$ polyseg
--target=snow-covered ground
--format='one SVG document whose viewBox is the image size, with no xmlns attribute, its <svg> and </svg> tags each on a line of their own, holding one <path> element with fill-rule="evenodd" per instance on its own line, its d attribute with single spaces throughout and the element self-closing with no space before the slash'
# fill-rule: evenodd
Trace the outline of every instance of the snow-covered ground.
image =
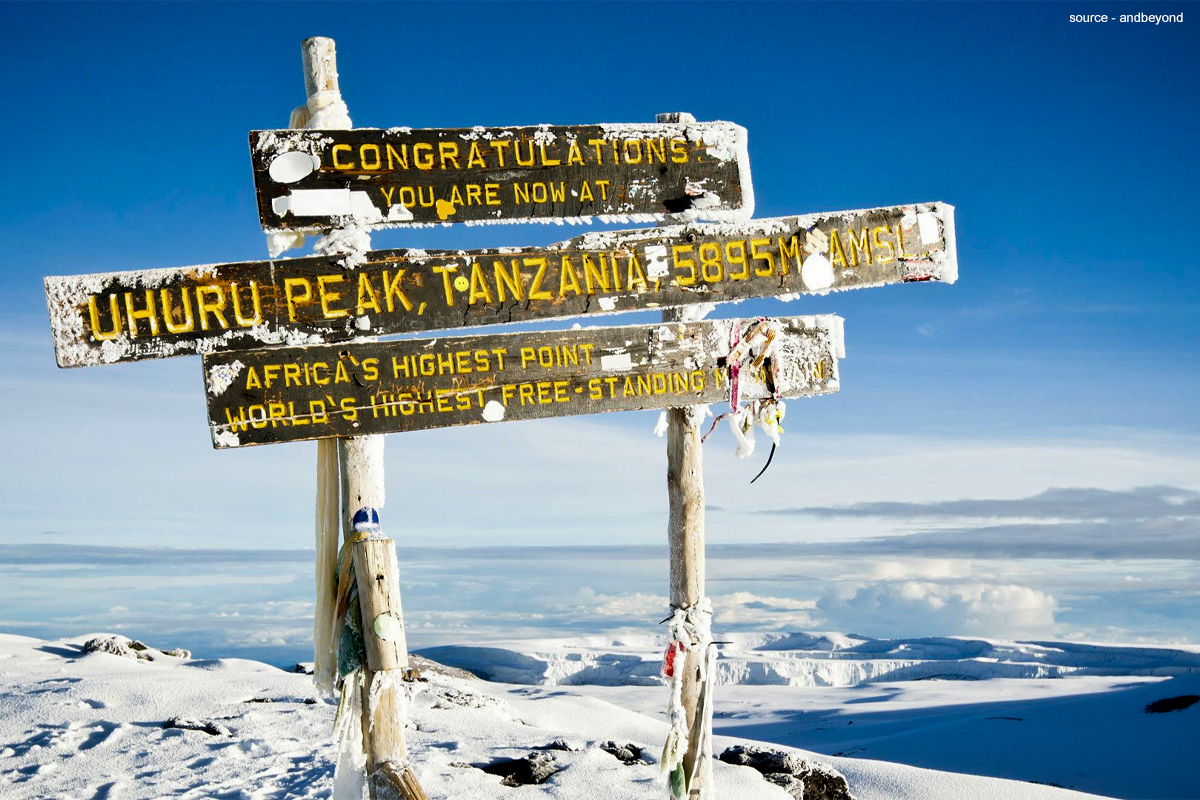
<svg viewBox="0 0 1200 800">
<path fill-rule="evenodd" d="M 966 638 L 873 639 L 836 633 L 724 634 L 719 658 L 714 727 L 717 733 L 790 746 L 818 753 L 897 762 L 936 769 L 1032 781 L 1130 798 L 1200 798 L 1200 704 L 1180 712 L 1147 714 L 1144 707 L 1159 699 L 1200 694 L 1200 647 L 1154 647 L 1052 642 L 1019 642 Z M 660 713 L 664 697 L 657 685 L 661 643 L 650 636 L 489 643 L 484 645 L 427 648 L 423 654 L 490 679 L 521 683 L 571 686 L 573 691 L 652 715 Z"/>
<path fill-rule="evenodd" d="M 844 687 L 726 683 L 718 694 L 718 750 L 756 738 L 793 739 L 811 750 L 855 750 L 855 758 L 800 754 L 830 764 L 845 776 L 857 800 L 1081 797 L 1087 795 L 1039 784 L 918 768 L 873 758 L 905 760 L 928 751 L 941 754 L 945 768 L 995 774 L 1010 759 L 1034 768 L 1065 764 L 1081 772 L 1079 780 L 1060 780 L 1104 794 L 1143 797 L 1200 797 L 1195 751 L 1200 707 L 1147 715 L 1143 707 L 1163 698 L 1200 693 L 1192 651 L 1152 651 L 1131 670 L 1160 670 L 1157 675 L 934 681 L 899 680 Z M 333 706 L 316 696 L 309 677 L 240 659 L 200 660 L 150 653 L 152 661 L 101 653 L 82 654 L 83 637 L 53 642 L 0 634 L 0 798 L 310 798 L 330 796 L 336 754 L 332 739 Z M 597 746 L 606 739 L 645 746 L 653 763 L 667 728 L 661 717 L 662 689 L 654 686 L 562 686 L 506 684 L 428 672 L 411 705 L 408 739 L 416 772 L 431 798 L 656 798 L 666 794 L 656 763 L 625 765 Z M 525 755 L 558 739 L 575 749 L 548 751 L 561 769 L 542 785 L 511 788 L 474 766 Z M 715 772 L 719 796 L 725 800 L 786 800 L 789 795 L 750 769 L 718 763 Z M 564 661 L 585 661 L 601 651 L 633 660 L 656 649 L 650 639 L 627 650 L 595 641 L 554 644 Z M 770 636 L 744 639 L 744 652 L 786 657 L 786 639 Z M 493 664 L 517 664 L 534 657 L 510 647 L 492 647 Z M 182 717 L 178 724 L 212 724 L 210 731 L 165 727 L 166 721 Z M 1092 668 L 1118 670 L 1132 651 Z M 1127 772 L 1124 783 L 1096 784 Z M 1161 670 L 1176 670 L 1180 676 L 1163 679 Z"/>
</svg>

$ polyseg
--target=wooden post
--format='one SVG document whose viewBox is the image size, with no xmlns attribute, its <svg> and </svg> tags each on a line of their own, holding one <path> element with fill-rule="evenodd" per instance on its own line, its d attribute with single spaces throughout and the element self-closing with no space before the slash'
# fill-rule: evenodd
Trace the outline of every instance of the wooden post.
<svg viewBox="0 0 1200 800">
<path fill-rule="evenodd" d="M 407 752 L 404 738 L 402 705 L 396 693 L 402 692 L 401 677 L 408 660 L 400 601 L 397 560 L 394 542 L 375 533 L 369 538 L 354 542 L 351 546 L 367 653 L 362 699 L 362 731 L 366 755 L 367 785 L 372 800 L 428 800 L 407 763 Z M 382 435 L 339 439 L 337 444 L 341 489 L 343 538 L 348 541 L 355 536 L 354 517 L 361 509 L 378 510 L 384 506 L 384 441 Z M 314 37 L 302 41 L 302 57 L 307 103 L 292 113 L 292 126 L 349 128 L 351 124 L 340 94 L 334 40 L 324 37 Z"/>
<path fill-rule="evenodd" d="M 705 598 L 705 502 L 701 434 L 702 415 L 693 407 L 667 409 L 667 483 L 669 506 L 668 533 L 670 568 L 670 603 L 673 608 L 686 609 L 699 606 Z M 688 747 L 683 760 L 684 774 L 696 776 L 687 796 L 696 800 L 712 800 L 711 773 L 711 754 L 703 752 L 704 706 L 701 701 L 701 675 L 706 654 L 695 649 L 688 651 L 682 667 L 682 701 L 689 730 Z M 664 322 L 701 320 L 709 310 L 704 304 L 664 310 L 661 316 Z M 657 122 L 694 122 L 696 117 L 687 113 L 658 114 Z M 703 759 L 697 771 L 696 764 L 698 759 Z"/>
</svg>

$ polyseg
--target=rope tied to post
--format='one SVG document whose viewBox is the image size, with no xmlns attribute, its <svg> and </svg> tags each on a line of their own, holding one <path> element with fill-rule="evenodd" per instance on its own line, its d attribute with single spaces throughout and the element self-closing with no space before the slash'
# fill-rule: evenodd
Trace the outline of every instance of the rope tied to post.
<svg viewBox="0 0 1200 800">
<path fill-rule="evenodd" d="M 716 417 L 701 441 L 706 441 L 721 420 L 727 418 L 737 443 L 736 457 L 745 458 L 751 455 L 755 448 L 754 427 L 760 427 L 771 438 L 772 446 L 767 463 L 751 482 L 756 481 L 770 464 L 783 432 L 782 422 L 786 414 L 786 405 L 779 396 L 779 361 L 776 357 L 776 346 L 781 325 L 777 320 L 759 318 L 743 332 L 740 324 L 733 324 L 730 328 L 729 353 L 726 360 L 730 383 L 730 410 Z M 742 402 L 742 387 L 747 380 L 762 383 L 770 397 Z"/>
<path fill-rule="evenodd" d="M 671 797 L 677 800 L 686 797 L 690 786 L 694 784 L 710 749 L 712 736 L 712 699 L 711 684 L 715 677 L 716 652 L 711 635 L 712 604 L 706 596 L 696 604 L 685 608 L 672 606 L 672 615 L 663 621 L 668 624 L 670 637 L 664 657 L 662 675 L 668 679 L 671 692 L 668 713 L 670 727 L 661 759 L 662 770 L 668 774 Z M 682 696 L 685 663 L 689 652 L 700 653 L 699 668 L 700 693 L 697 714 L 699 743 L 696 760 L 690 773 L 685 772 L 683 761 L 691 743 L 691 733 Z"/>
</svg>

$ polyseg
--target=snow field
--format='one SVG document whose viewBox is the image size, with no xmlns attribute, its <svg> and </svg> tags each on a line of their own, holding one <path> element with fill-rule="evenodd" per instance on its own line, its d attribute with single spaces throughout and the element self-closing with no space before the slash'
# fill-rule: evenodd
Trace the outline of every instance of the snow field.
<svg viewBox="0 0 1200 800">
<path fill-rule="evenodd" d="M 154 661 L 140 661 L 106 653 L 82 655 L 80 645 L 91 636 L 54 642 L 0 634 L 0 796 L 14 800 L 38 798 L 244 798 L 251 800 L 330 797 L 333 780 L 332 704 L 317 699 L 309 677 L 240 659 L 194 660 L 154 654 Z M 645 746 L 652 760 L 666 733 L 665 721 L 552 687 L 499 685 L 432 673 L 413 698 L 407 738 L 417 774 L 432 799 L 531 797 L 660 800 L 666 788 L 656 764 L 626 766 L 595 745 L 610 739 Z M 1004 800 L 1081 797 L 1085 795 L 1049 787 L 854 759 L 820 758 L 845 773 L 858 800 L 906 798 Z M 561 738 L 577 750 L 550 752 L 562 769 L 542 785 L 510 788 L 472 765 L 521 756 Z M 789 796 L 749 768 L 716 763 L 714 772 L 720 798 L 743 800 L 785 800 Z M 230 730 L 231 736 L 163 727 L 166 720 L 179 716 L 216 722 Z M 717 750 L 745 740 L 717 737 Z"/>
</svg>

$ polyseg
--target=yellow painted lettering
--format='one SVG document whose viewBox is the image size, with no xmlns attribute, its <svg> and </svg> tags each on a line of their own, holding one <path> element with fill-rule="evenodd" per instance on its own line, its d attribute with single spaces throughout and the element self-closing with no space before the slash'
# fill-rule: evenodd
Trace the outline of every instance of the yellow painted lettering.
<svg viewBox="0 0 1200 800">
<path fill-rule="evenodd" d="M 435 167 L 434 149 L 432 144 L 423 142 L 412 145 L 412 152 L 413 162 L 417 169 L 425 171 L 430 171 Z"/>
<path fill-rule="evenodd" d="M 351 170 L 355 168 L 355 163 L 352 161 L 344 163 L 339 158 L 341 152 L 346 151 L 352 151 L 352 147 L 347 144 L 335 144 L 332 148 L 331 155 L 332 159 L 332 163 L 335 169 L 346 170 Z"/>
<path fill-rule="evenodd" d="M 242 311 L 239 286 L 236 282 L 230 283 L 230 291 L 235 321 L 240 327 L 251 327 L 261 324 L 263 319 L 259 289 L 256 281 L 249 282 L 254 315 L 250 317 L 245 316 Z"/>
<path fill-rule="evenodd" d="M 890 229 L 885 226 L 878 226 L 872 229 L 872 241 L 876 257 L 875 264 L 880 265 L 891 263 L 896 260 L 895 249 L 893 242 L 889 239 L 881 239 L 881 234 L 890 234 Z M 886 248 L 887 252 L 887 256 L 885 257 L 878 255 Z"/>
<path fill-rule="evenodd" d="M 468 168 L 486 168 L 486 163 L 481 150 L 477 142 L 471 142 L 468 155 Z"/>
<path fill-rule="evenodd" d="M 540 142 L 539 147 L 541 159 L 541 164 L 544 166 L 557 166 L 562 164 L 561 159 L 551 159 L 546 152 L 546 145 Z"/>
<path fill-rule="evenodd" d="M 585 276 L 585 281 L 588 295 L 595 295 L 597 285 L 605 292 L 611 292 L 611 287 L 609 276 L 602 266 L 598 267 L 595 261 L 591 255 L 585 253 L 581 255 Z"/>
<path fill-rule="evenodd" d="M 558 295 L 562 297 L 566 295 L 567 291 L 571 291 L 577 296 L 582 295 L 582 289 L 570 257 L 569 255 L 565 254 L 561 257 L 560 270 L 560 283 Z"/>
<path fill-rule="evenodd" d="M 473 305 L 482 300 L 488 303 L 494 303 L 494 298 L 485 276 L 478 262 L 473 262 L 472 266 L 470 280 L 470 288 L 468 300 L 468 305 Z"/>
<path fill-rule="evenodd" d="M 120 335 L 123 323 L 120 313 L 120 298 L 115 294 L 110 296 L 110 320 L 112 324 L 112 331 L 102 331 L 95 295 L 89 297 L 89 312 L 91 327 L 91 332 L 94 338 L 99 341 L 112 340 Z"/>
<path fill-rule="evenodd" d="M 548 265 L 548 259 L 544 257 L 538 257 L 536 258 L 525 258 L 523 263 L 527 266 L 537 266 L 538 269 L 533 279 L 528 296 L 530 300 L 541 299 L 552 299 L 552 293 L 548 290 L 539 290 Z"/>
<path fill-rule="evenodd" d="M 379 302 L 379 298 L 367 272 L 359 273 L 356 308 L 355 312 L 357 317 L 365 314 L 367 310 L 372 310 L 376 313 L 382 312 Z M 384 281 L 386 286 L 387 277 L 385 273 Z"/>
<path fill-rule="evenodd" d="M 389 313 L 395 312 L 396 307 L 395 301 L 398 301 L 405 311 L 411 311 L 414 307 L 400 285 L 408 269 L 404 268 L 397 270 L 393 278 L 388 270 L 382 271 L 382 277 L 384 289 L 384 301 Z M 361 282 L 360 284 L 360 303 L 361 301 Z M 450 296 L 450 305 L 454 305 Z M 449 297 L 449 286 L 447 292 Z M 434 271 L 438 271 L 435 266 Z"/>
<path fill-rule="evenodd" d="M 790 240 L 785 240 L 784 237 L 778 237 L 782 275 L 788 275 L 792 261 L 795 260 L 797 266 L 801 265 L 803 258 L 803 244 L 797 236 L 793 235 Z"/>
<path fill-rule="evenodd" d="M 285 278 L 284 283 L 284 292 L 290 321 L 297 321 L 297 307 L 302 304 L 312 303 L 312 286 L 310 280 L 300 277 L 296 278 Z"/>
<path fill-rule="evenodd" d="M 626 288 L 631 291 L 635 291 L 635 287 L 635 283 L 640 285 L 640 289 L 636 289 L 639 293 L 649 289 L 646 274 L 635 252 L 631 252 L 628 265 L 627 264 Z"/>
<path fill-rule="evenodd" d="M 509 292 L 513 299 L 519 301 L 524 299 L 524 278 L 517 259 L 512 259 L 511 266 L 511 272 L 507 271 L 502 260 L 496 258 L 493 262 L 493 274 L 500 303 L 506 302 Z"/>
<path fill-rule="evenodd" d="M 462 170 L 459 161 L 459 145 L 455 142 L 440 142 L 438 146 L 440 160 L 442 169 L 446 169 L 448 163 L 452 163 L 455 170 Z"/>
<path fill-rule="evenodd" d="M 861 263 L 868 264 L 872 261 L 871 245 L 869 239 L 869 228 L 863 227 L 857 236 L 853 229 L 849 229 L 846 234 L 849 238 L 850 251 L 849 253 L 851 266 L 857 266 Z M 859 257 L 860 251 L 865 257 L 860 261 Z"/>
<path fill-rule="evenodd" d="M 143 319 L 148 322 L 151 336 L 157 336 L 159 331 L 158 321 L 156 311 L 153 290 L 145 290 L 146 307 L 141 310 L 135 310 L 133 300 L 133 292 L 124 292 L 124 301 L 127 320 L 131 339 L 137 337 L 137 320 Z"/>
<path fill-rule="evenodd" d="M 382 166 L 382 155 L 379 145 L 374 143 L 365 143 L 359 146 L 359 159 L 362 169 L 370 171 L 379 170 Z"/>
<path fill-rule="evenodd" d="M 229 325 L 224 314 L 224 309 L 226 305 L 225 293 L 219 285 L 208 285 L 196 288 L 198 312 L 202 330 L 210 330 L 209 314 L 218 321 L 222 329 L 228 329 Z M 203 299 L 206 294 L 210 296 L 210 300 Z"/>
<path fill-rule="evenodd" d="M 169 289 L 164 288 L 160 290 L 160 294 L 163 319 L 168 332 L 174 334 L 185 333 L 193 331 L 195 326 L 189 294 L 186 287 L 180 290 L 182 313 L 182 318 L 180 322 L 176 323 Z"/>
<path fill-rule="evenodd" d="M 402 146 L 400 151 L 397 151 L 391 143 L 385 145 L 385 151 L 388 163 L 388 170 L 394 170 L 397 164 L 404 169 L 409 169 L 408 150 L 407 146 Z"/>
<path fill-rule="evenodd" d="M 511 145 L 511 142 L 506 140 L 494 140 L 492 143 L 492 148 L 496 151 L 498 162 L 498 167 L 505 167 L 505 149 Z"/>
<path fill-rule="evenodd" d="M 728 275 L 730 280 L 747 280 L 750 275 L 750 266 L 747 257 L 746 244 L 744 240 L 726 242 L 724 248 L 725 260 L 732 266 L 741 264 L 741 270 L 737 272 L 730 271 Z"/>
<path fill-rule="evenodd" d="M 848 267 L 846 256 L 837 229 L 830 232 L 829 241 L 829 259 L 832 265 L 836 266 L 840 264 L 842 268 Z"/>
<path fill-rule="evenodd" d="M 694 245 L 689 244 L 685 245 L 673 245 L 673 260 L 675 269 L 687 269 L 689 274 L 685 277 L 681 276 L 677 276 L 676 280 L 679 285 L 692 285 L 696 283 L 698 277 L 695 260 L 690 258 L 681 258 L 681 255 L 693 253 L 694 249 Z"/>
<path fill-rule="evenodd" d="M 341 293 L 329 290 L 328 284 L 344 282 L 344 275 L 320 275 L 317 279 L 321 307 L 323 316 L 327 319 L 344 317 L 348 315 L 348 309 L 331 309 L 330 304 L 342 298 Z"/>
<path fill-rule="evenodd" d="M 534 142 L 530 141 L 528 142 L 516 141 L 513 145 L 515 159 L 518 166 L 523 166 L 527 167 L 535 165 L 536 160 L 534 154 Z M 528 144 L 528 153 L 527 158 L 522 158 L 521 151 L 522 144 Z"/>
</svg>

